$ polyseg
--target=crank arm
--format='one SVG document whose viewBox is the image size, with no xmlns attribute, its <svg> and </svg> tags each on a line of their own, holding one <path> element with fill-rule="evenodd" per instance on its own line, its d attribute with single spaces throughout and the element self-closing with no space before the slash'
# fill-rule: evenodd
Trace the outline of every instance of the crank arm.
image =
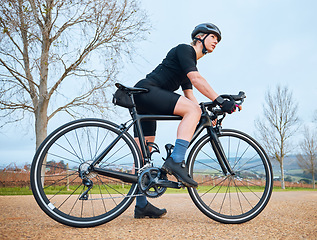
<svg viewBox="0 0 317 240">
<path fill-rule="evenodd" d="M 158 180 L 155 185 L 158 186 L 162 187 L 171 188 L 179 189 L 183 187 L 183 184 L 179 182 L 177 182 L 166 180 Z"/>
</svg>

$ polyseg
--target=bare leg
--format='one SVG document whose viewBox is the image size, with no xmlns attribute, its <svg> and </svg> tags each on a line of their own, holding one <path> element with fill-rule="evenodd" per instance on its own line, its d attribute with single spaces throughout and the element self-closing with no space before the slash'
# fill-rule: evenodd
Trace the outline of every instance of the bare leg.
<svg viewBox="0 0 317 240">
<path fill-rule="evenodd" d="M 196 127 L 200 119 L 201 115 L 201 110 L 198 104 L 182 96 L 178 100 L 174 109 L 174 114 L 182 116 L 183 118 L 178 127 L 177 132 L 177 137 L 174 149 L 171 155 L 165 162 L 162 167 L 162 169 L 178 178 L 178 180 L 188 187 L 196 187 L 199 185 L 189 176 L 188 169 L 184 163 L 185 154 Z"/>
<path fill-rule="evenodd" d="M 185 140 L 189 142 L 191 139 L 193 135 L 201 116 L 201 110 L 199 105 L 190 100 L 185 97 L 181 96 L 177 102 L 175 107 L 174 110 L 174 114 L 177 115 L 182 116 L 183 118 L 180 123 L 178 127 L 177 134 L 177 139 L 181 139 Z"/>
</svg>

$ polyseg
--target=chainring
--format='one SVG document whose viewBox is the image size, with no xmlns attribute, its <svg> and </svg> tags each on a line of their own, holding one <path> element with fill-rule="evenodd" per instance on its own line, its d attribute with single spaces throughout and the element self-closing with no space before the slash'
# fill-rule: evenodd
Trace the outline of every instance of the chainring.
<svg viewBox="0 0 317 240">
<path fill-rule="evenodd" d="M 142 172 L 139 177 L 138 182 L 139 187 L 140 189 L 147 197 L 152 198 L 156 198 L 164 194 L 167 188 L 161 186 L 157 186 L 156 183 L 159 180 L 167 180 L 167 178 L 166 174 L 161 171 L 161 169 L 152 167 L 144 170 Z"/>
</svg>

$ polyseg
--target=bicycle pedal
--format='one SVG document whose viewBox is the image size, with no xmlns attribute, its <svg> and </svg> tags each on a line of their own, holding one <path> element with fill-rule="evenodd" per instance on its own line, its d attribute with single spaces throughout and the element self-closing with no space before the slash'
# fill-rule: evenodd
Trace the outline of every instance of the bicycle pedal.
<svg viewBox="0 0 317 240">
<path fill-rule="evenodd" d="M 185 189 L 186 187 L 182 182 L 178 182 L 179 189 L 180 188 Z"/>
</svg>

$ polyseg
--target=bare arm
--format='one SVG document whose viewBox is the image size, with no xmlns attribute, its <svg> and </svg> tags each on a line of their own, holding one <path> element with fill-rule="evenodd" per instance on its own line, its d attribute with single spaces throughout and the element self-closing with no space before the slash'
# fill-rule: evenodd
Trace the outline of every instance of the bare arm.
<svg viewBox="0 0 317 240">
<path fill-rule="evenodd" d="M 213 101 L 219 96 L 213 89 L 206 80 L 206 79 L 202 77 L 198 71 L 192 71 L 187 74 L 187 76 L 190 80 L 194 87 L 205 96 L 211 100 Z"/>
</svg>

